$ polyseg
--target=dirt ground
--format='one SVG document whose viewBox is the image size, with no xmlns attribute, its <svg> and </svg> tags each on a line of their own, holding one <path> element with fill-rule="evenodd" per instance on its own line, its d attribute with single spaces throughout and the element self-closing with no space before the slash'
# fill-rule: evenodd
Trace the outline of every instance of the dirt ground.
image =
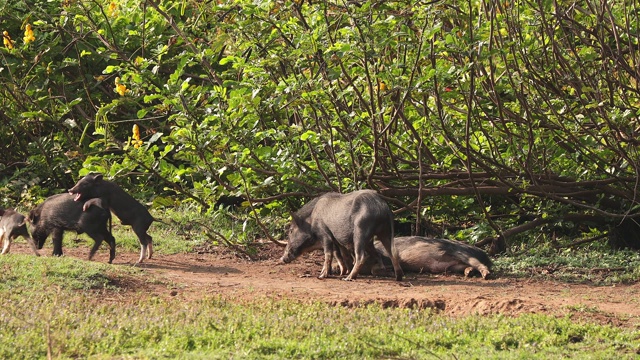
<svg viewBox="0 0 640 360">
<path fill-rule="evenodd" d="M 514 316 L 525 313 L 539 313 L 618 326 L 640 328 L 640 283 L 609 286 L 599 286 L 502 276 L 498 268 L 487 281 L 477 277 L 466 278 L 460 275 L 407 274 L 401 283 L 390 278 L 363 276 L 350 283 L 337 277 L 321 280 L 316 278 L 322 267 L 323 255 L 319 252 L 305 255 L 290 264 L 279 264 L 277 260 L 282 254 L 282 248 L 270 243 L 261 245 L 253 261 L 226 248 L 215 247 L 188 254 L 164 255 L 158 253 L 139 266 L 150 281 L 122 281 L 118 285 L 126 290 L 119 295 L 139 298 L 140 291 L 155 296 L 185 301 L 216 295 L 234 299 L 247 300 L 263 297 L 304 301 L 322 301 L 339 306 L 358 306 L 375 303 L 390 307 L 432 308 L 446 315 L 461 316 L 472 314 L 500 314 Z M 137 260 L 138 254 L 119 252 L 113 266 L 130 266 Z M 65 255 L 86 258 L 89 248 L 65 248 Z M 26 244 L 14 244 L 11 252 L 30 253 Z M 101 248 L 94 261 L 107 262 L 107 251 Z M 42 253 L 48 257 L 50 249 L 45 248 Z"/>
</svg>

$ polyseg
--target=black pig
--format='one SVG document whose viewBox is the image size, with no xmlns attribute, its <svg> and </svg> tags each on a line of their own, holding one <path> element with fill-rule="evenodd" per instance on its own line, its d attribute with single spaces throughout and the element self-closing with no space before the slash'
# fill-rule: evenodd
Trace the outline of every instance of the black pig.
<svg viewBox="0 0 640 360">
<path fill-rule="evenodd" d="M 382 261 L 376 252 L 373 243 L 375 235 L 389 254 L 396 254 L 393 245 L 393 215 L 385 201 L 373 190 L 360 190 L 348 194 L 328 193 L 314 199 L 292 215 L 292 221 L 289 228 L 288 241 L 281 262 L 288 263 L 304 253 L 319 249 L 324 249 L 325 261 L 319 278 L 324 278 L 330 274 L 332 259 L 335 251 L 338 262 L 355 260 L 353 268 L 345 280 L 355 280 L 362 265 L 368 256 L 376 257 L 381 265 Z M 402 280 L 403 273 L 396 256 L 391 256 L 397 281 Z M 341 265 L 341 275 L 345 274 L 349 266 Z"/>
<path fill-rule="evenodd" d="M 2 217 L 0 220 L 0 241 L 4 241 L 1 254 L 5 254 L 9 253 L 12 240 L 20 236 L 26 239 L 29 244 L 36 255 L 36 256 L 40 256 L 36 248 L 36 246 L 27 229 L 26 222 L 26 218 L 21 214 L 11 209 L 4 210 L 0 210 L 0 216 Z"/>
<path fill-rule="evenodd" d="M 479 272 L 485 280 L 489 274 L 492 264 L 491 260 L 483 250 L 462 242 L 435 238 L 415 236 L 395 237 L 394 242 L 401 268 L 407 272 L 428 273 L 462 273 L 467 277 L 475 270 Z M 376 241 L 375 247 L 382 257 L 384 262 L 388 264 L 390 261 L 388 253 L 384 247 Z M 368 261 L 366 268 L 373 266 L 373 262 Z"/>
<path fill-rule="evenodd" d="M 123 225 L 130 225 L 138 238 L 141 245 L 141 251 L 138 263 L 141 263 L 146 256 L 150 260 L 153 253 L 152 238 L 147 232 L 154 219 L 146 208 L 116 184 L 110 181 L 104 180 L 102 174 L 89 174 L 80 179 L 68 192 L 74 196 L 75 201 L 85 201 L 95 198 L 101 198 L 104 206 L 112 211 L 121 221 Z"/>
<path fill-rule="evenodd" d="M 110 247 L 109 264 L 115 259 L 116 244 L 115 240 L 107 226 L 111 216 L 109 211 L 99 206 L 100 201 L 93 201 L 86 211 L 83 209 L 84 203 L 74 201 L 73 197 L 66 193 L 52 196 L 48 198 L 29 213 L 29 221 L 32 226 L 33 239 L 37 242 L 38 250 L 42 248 L 48 236 L 52 234 L 54 256 L 63 256 L 62 243 L 64 231 L 69 230 L 75 231 L 79 234 L 86 233 L 95 241 L 88 258 L 92 259 L 102 242 L 106 241 Z"/>
</svg>

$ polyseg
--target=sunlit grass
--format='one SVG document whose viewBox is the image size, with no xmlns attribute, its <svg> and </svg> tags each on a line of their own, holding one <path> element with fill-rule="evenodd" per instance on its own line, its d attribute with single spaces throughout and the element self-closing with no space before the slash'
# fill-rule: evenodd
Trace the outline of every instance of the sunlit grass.
<svg viewBox="0 0 640 360">
<path fill-rule="evenodd" d="M 30 254 L 9 254 L 0 257 L 0 291 L 9 293 L 39 291 L 52 287 L 58 287 L 71 290 L 84 290 L 110 288 L 113 279 L 117 278 L 119 274 L 138 274 L 140 270 L 133 267 L 115 267 L 105 263 L 84 260 L 71 257 L 37 257 Z"/>
<path fill-rule="evenodd" d="M 72 358 L 186 358 L 301 359 L 458 358 L 543 359 L 569 357 L 585 359 L 616 358 L 635 358 L 640 350 L 640 331 L 572 321 L 572 319 L 530 314 L 513 317 L 498 315 L 452 318 L 427 310 L 382 307 L 378 305 L 355 308 L 335 306 L 320 302 L 301 302 L 257 297 L 252 300 L 236 300 L 230 297 L 206 297 L 196 300 L 157 297 L 144 291 L 123 293 L 117 286 L 119 278 L 133 278 L 140 282 L 153 281 L 136 268 L 115 266 L 69 258 L 37 258 L 31 255 L 14 254 L 0 257 L 0 298 L 4 299 L 0 312 L 0 359 L 29 359 L 46 357 L 48 343 L 53 357 Z"/>
<path fill-rule="evenodd" d="M 189 302 L 148 298 L 127 304 L 101 303 L 89 293 L 44 293 L 34 294 L 33 319 L 49 319 L 54 329 L 51 340 L 54 355 L 66 357 L 106 357 L 162 358 L 185 357 L 271 359 L 314 358 L 369 359 L 396 357 L 405 358 L 453 357 L 458 358 L 557 358 L 561 357 L 598 358 L 633 358 L 638 350 L 637 340 L 640 334 L 636 331 L 591 324 L 577 324 L 568 319 L 537 315 L 524 315 L 514 318 L 497 315 L 450 318 L 424 310 L 384 309 L 378 306 L 351 309 L 319 303 L 310 304 L 264 299 L 239 303 L 219 298 L 210 298 Z M 7 314 L 5 309 L 2 314 L 4 326 L 0 330 L 0 355 L 4 358 L 42 358 L 46 352 L 42 321 L 29 321 Z M 19 300 L 11 299 L 10 303 L 14 309 L 18 308 Z"/>
<path fill-rule="evenodd" d="M 608 285 L 617 283 L 634 282 L 640 280 L 640 252 L 627 250 L 613 250 L 605 248 L 589 249 L 566 249 L 560 250 L 542 247 L 515 254 L 500 256 L 494 260 L 495 267 L 503 275 L 522 277 L 536 277 L 544 279 L 572 282 L 586 282 L 601 285 Z"/>
</svg>

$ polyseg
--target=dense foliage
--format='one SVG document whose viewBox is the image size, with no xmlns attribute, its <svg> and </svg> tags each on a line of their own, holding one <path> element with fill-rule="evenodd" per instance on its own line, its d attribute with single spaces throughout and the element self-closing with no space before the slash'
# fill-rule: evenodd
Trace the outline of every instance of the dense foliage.
<svg viewBox="0 0 640 360">
<path fill-rule="evenodd" d="M 639 202 L 637 198 L 639 110 L 639 8 L 635 2 L 575 1 L 428 1 L 218 1 L 88 0 L 19 1 L 0 0 L 0 15 L 4 44 L 0 51 L 0 123 L 2 205 L 32 201 L 45 193 L 70 187 L 77 177 L 91 171 L 103 172 L 140 197 L 161 206 L 189 204 L 211 211 L 223 196 L 241 196 L 253 215 L 285 214 L 318 192 L 375 188 L 387 198 L 398 215 L 415 223 L 413 231 L 429 231 L 483 243 L 493 243 L 499 252 L 515 234 L 543 226 L 551 234 L 576 230 L 598 239 L 609 231 L 623 241 L 633 241 Z"/>
</svg>

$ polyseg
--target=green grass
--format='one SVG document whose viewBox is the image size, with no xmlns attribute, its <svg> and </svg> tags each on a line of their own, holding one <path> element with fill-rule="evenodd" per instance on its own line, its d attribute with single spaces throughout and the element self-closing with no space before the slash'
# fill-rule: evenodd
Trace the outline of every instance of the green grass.
<svg viewBox="0 0 640 360">
<path fill-rule="evenodd" d="M 600 285 L 635 282 L 640 278 L 640 253 L 636 251 L 624 250 L 614 250 L 599 247 L 591 249 L 573 249 L 558 250 L 551 248 L 536 248 L 516 254 L 501 256 L 494 260 L 494 266 L 500 275 L 505 275 L 517 277 L 531 277 L 568 282 L 582 282 Z"/>
<path fill-rule="evenodd" d="M 386 308 L 376 305 L 359 308 L 346 308 L 318 302 L 310 304 L 259 297 L 251 301 L 235 301 L 231 298 L 213 297 L 187 301 L 179 297 L 159 298 L 143 293 L 124 293 L 114 285 L 123 277 L 136 278 L 139 282 L 152 281 L 136 268 L 119 267 L 69 258 L 37 258 L 31 255 L 12 254 L 0 257 L 0 300 L 0 359 L 31 359 L 47 357 L 47 343 L 54 358 L 118 358 L 155 359 L 171 358 L 210 359 L 240 358 L 245 359 L 372 359 L 387 358 L 410 359 L 483 359 L 636 358 L 640 350 L 640 331 L 603 325 L 576 322 L 571 319 L 532 314 L 513 317 L 499 315 L 452 318 L 426 310 Z"/>
<path fill-rule="evenodd" d="M 124 274 L 135 274 L 140 272 L 138 268 L 130 267 L 117 268 L 107 264 L 96 262 L 90 262 L 70 257 L 38 257 L 31 255 L 10 254 L 0 257 L 0 292 L 25 292 L 40 291 L 48 287 L 53 286 L 71 290 L 84 290 L 108 288 L 114 278 L 118 277 L 117 273 Z"/>
</svg>

